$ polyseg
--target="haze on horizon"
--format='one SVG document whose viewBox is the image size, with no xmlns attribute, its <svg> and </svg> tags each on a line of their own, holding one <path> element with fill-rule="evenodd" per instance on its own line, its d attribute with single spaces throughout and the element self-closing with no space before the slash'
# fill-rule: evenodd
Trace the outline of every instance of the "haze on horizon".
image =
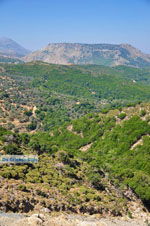
<svg viewBox="0 0 150 226">
<path fill-rule="evenodd" d="M 150 0 L 128 0 L 124 1 L 116 0 L 60 0 L 19 0 L 0 0 L 0 14 L 1 24 L 0 37 L 3 36 L 8 37 L 18 42 L 26 48 L 32 50 L 38 49 L 50 43 L 64 42 L 83 43 L 111 43 L 113 44 L 128 43 L 142 50 L 143 52 L 150 53 L 150 44 L 149 40 L 150 36 Z"/>
</svg>

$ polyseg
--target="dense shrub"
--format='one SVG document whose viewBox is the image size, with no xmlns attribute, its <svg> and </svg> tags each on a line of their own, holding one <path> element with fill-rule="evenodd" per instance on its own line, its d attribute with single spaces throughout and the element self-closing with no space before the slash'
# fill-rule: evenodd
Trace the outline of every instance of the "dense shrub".
<svg viewBox="0 0 150 226">
<path fill-rule="evenodd" d="M 21 150 L 18 148 L 16 144 L 10 144 L 6 146 L 5 145 L 4 149 L 7 155 L 8 154 L 13 155 L 17 155 L 22 154 Z"/>
<path fill-rule="evenodd" d="M 119 114 L 118 117 L 119 118 L 122 120 L 126 117 L 126 113 L 122 112 L 124 113 Z"/>
</svg>

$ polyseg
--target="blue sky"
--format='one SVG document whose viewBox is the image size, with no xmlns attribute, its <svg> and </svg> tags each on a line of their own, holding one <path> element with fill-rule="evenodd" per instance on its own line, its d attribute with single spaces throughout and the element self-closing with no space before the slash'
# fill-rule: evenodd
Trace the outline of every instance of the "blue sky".
<svg viewBox="0 0 150 226">
<path fill-rule="evenodd" d="M 0 0 L 0 36 L 10 37 L 21 44 L 25 47 L 32 50 L 38 49 L 46 45 L 51 42 L 70 42 L 93 43 L 129 43 L 137 47 L 145 52 L 150 53 L 150 0 Z"/>
</svg>

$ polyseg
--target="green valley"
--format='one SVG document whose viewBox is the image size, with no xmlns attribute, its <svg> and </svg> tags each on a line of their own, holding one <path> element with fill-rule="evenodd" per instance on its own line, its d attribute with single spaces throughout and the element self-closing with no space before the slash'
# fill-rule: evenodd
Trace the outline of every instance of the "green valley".
<svg viewBox="0 0 150 226">
<path fill-rule="evenodd" d="M 93 65 L 81 66 L 73 66 L 51 65 L 40 62 L 35 63 L 21 64 L 1 64 L 2 72 L 0 77 L 2 86 L 1 87 L 1 123 L 9 129 L 19 128 L 23 130 L 48 130 L 72 119 L 78 118 L 88 113 L 103 111 L 104 112 L 112 108 L 116 108 L 133 105 L 141 101 L 149 102 L 150 96 L 150 69 L 140 69 L 123 66 L 118 66 L 113 68 Z M 21 128 L 19 127 L 21 122 Z"/>
</svg>

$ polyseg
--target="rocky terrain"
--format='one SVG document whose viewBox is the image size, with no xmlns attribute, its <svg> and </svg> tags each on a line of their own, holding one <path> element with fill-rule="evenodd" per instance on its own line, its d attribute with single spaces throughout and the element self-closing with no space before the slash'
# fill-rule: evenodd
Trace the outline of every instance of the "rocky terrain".
<svg viewBox="0 0 150 226">
<path fill-rule="evenodd" d="M 33 214 L 28 216 L 23 215 L 11 214 L 2 214 L 1 212 L 0 217 L 0 225 L 3 226 L 21 226 L 19 225 L 26 226 L 39 226 L 37 225 L 44 226 L 117 226 L 115 225 L 124 226 L 145 226 L 149 225 L 149 217 L 147 216 L 146 220 L 140 217 L 135 219 L 131 219 L 127 217 L 121 218 L 110 218 L 112 217 L 105 218 L 101 218 L 98 216 L 94 216 L 74 215 L 70 215 L 62 214 L 54 216 L 52 215 L 40 213 Z"/>
<path fill-rule="evenodd" d="M 41 61 L 56 64 L 62 64 L 66 65 L 73 64 L 93 64 L 110 66 L 123 65 L 127 65 L 139 67 L 148 66 L 150 66 L 150 55 L 145 54 L 143 53 L 139 50 L 128 44 L 122 44 L 118 45 L 112 44 L 91 44 L 69 43 L 53 43 L 55 44 L 50 44 L 42 49 L 34 52 L 30 54 L 23 58 L 23 60 L 28 62 L 33 61 Z"/>
<path fill-rule="evenodd" d="M 92 44 L 70 43 L 50 43 L 45 47 L 39 50 L 32 52 L 26 49 L 13 40 L 12 39 L 3 37 L 4 38 L 0 38 L 0 62 L 13 63 L 20 63 L 24 61 L 26 62 L 37 61 L 42 61 L 47 63 L 67 65 L 77 64 L 78 65 L 90 64 L 99 65 L 111 66 L 126 65 L 136 67 L 150 67 L 150 55 L 142 53 L 141 51 L 132 46 L 128 44 Z"/>
</svg>

